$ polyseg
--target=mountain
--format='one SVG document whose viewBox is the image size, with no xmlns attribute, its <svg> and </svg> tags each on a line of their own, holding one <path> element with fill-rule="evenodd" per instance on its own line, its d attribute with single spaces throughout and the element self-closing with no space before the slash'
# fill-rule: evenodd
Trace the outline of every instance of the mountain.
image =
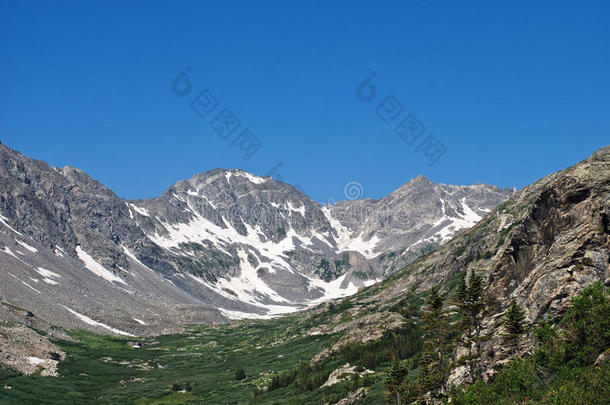
<svg viewBox="0 0 610 405">
<path fill-rule="evenodd" d="M 503 339 L 505 333 L 501 321 L 513 298 L 525 312 L 525 322 L 531 326 L 545 319 L 557 322 L 570 306 L 573 297 L 595 281 L 610 286 L 610 147 L 605 147 L 578 164 L 545 177 L 519 191 L 493 210 L 473 227 L 457 236 L 431 253 L 420 258 L 384 280 L 342 301 L 341 306 L 349 309 L 349 321 L 339 328 L 331 321 L 314 321 L 327 319 L 327 308 L 320 308 L 310 314 L 309 323 L 320 324 L 313 330 L 319 334 L 343 331 L 343 336 L 331 347 L 323 350 L 313 359 L 318 362 L 354 342 L 363 342 L 378 339 L 386 333 L 403 325 L 405 310 L 411 305 L 421 306 L 421 298 L 433 287 L 439 287 L 451 298 L 459 276 L 477 274 L 482 276 L 484 288 L 483 298 L 485 310 L 481 322 L 481 365 L 483 377 L 487 379 L 494 375 L 497 367 L 505 363 L 512 354 Z M 453 355 L 447 385 L 459 385 L 467 380 L 467 368 L 462 360 L 468 356 L 470 346 L 457 343 Z M 530 335 L 519 349 L 524 354 L 533 353 L 535 336 Z"/>
<path fill-rule="evenodd" d="M 261 178 L 240 170 L 212 170 L 178 182 L 156 199 L 126 201 L 80 170 L 72 167 L 56 168 L 0 145 L 0 262 L 3 300 L 19 306 L 26 306 L 50 321 L 66 327 L 86 327 L 105 332 L 117 330 L 127 333 L 159 333 L 184 323 L 224 321 L 228 318 L 266 317 L 298 310 L 328 299 L 353 294 L 361 287 L 380 280 L 474 224 L 493 208 L 511 195 L 511 191 L 487 185 L 457 186 L 436 185 L 420 175 L 380 200 L 352 200 L 322 207 L 290 185 L 268 178 Z"/>
<path fill-rule="evenodd" d="M 384 253 L 402 250 L 406 246 L 410 248 L 406 254 L 420 253 L 414 247 L 431 249 L 449 240 L 461 230 L 472 227 L 501 202 L 511 194 L 508 190 L 499 190 L 495 187 L 484 184 L 477 184 L 469 186 L 456 186 L 433 183 L 421 175 L 411 180 L 389 195 L 379 200 L 366 199 L 354 201 L 342 201 L 330 207 L 324 207 L 330 218 L 336 220 L 336 227 L 339 231 L 339 242 L 343 249 L 352 249 L 361 251 L 364 255 L 370 258 L 378 256 L 380 252 Z M 403 267 L 404 262 L 389 268 L 393 269 Z"/>
<path fill-rule="evenodd" d="M 543 178 L 517 192 L 486 215 L 477 224 L 372 285 L 359 289 L 355 294 L 320 303 L 304 311 L 267 320 L 245 320 L 222 326 L 193 325 L 198 320 L 185 318 L 182 311 L 171 312 L 159 295 L 152 295 L 145 308 L 168 312 L 138 320 L 145 322 L 166 322 L 169 331 L 171 313 L 190 325 L 178 333 L 143 337 L 149 329 L 134 330 L 116 314 L 109 325 L 88 316 L 74 301 L 66 303 L 61 295 L 48 302 L 48 312 L 37 313 L 36 304 L 41 298 L 32 289 L 48 295 L 70 278 L 71 288 L 82 289 L 98 276 L 79 266 L 80 259 L 66 258 L 74 267 L 38 268 L 40 262 L 60 257 L 27 237 L 5 217 L 1 243 L 12 261 L 3 270 L 11 284 L 2 291 L 13 300 L 23 296 L 18 305 L 2 297 L 0 315 L 9 322 L 0 322 L 0 361 L 20 372 L 0 368 L 0 399 L 12 403 L 34 403 L 44 396 L 45 403 L 64 403 L 68 394 L 74 403 L 186 403 L 191 402 L 273 404 L 381 404 L 392 398 L 389 390 L 402 390 L 396 403 L 412 403 L 412 394 L 429 403 L 575 403 L 594 404 L 607 402 L 610 371 L 608 321 L 610 303 L 610 147 L 605 147 L 580 163 Z M 159 238 L 159 248 L 178 255 L 182 245 L 170 245 L 172 229 L 199 239 L 201 235 L 185 231 L 180 225 L 202 220 L 203 210 L 184 211 L 189 219 L 172 219 L 173 207 L 157 219 L 155 200 L 126 203 L 143 218 L 151 218 L 150 226 L 141 232 Z M 426 239 L 478 208 L 473 200 L 461 205 L 460 188 L 449 188 L 445 195 L 441 185 L 426 185 L 425 178 L 411 180 L 408 190 L 433 189 L 443 193 L 438 212 L 450 215 L 444 226 L 422 226 L 429 231 L 414 240 Z M 438 375 L 427 374 L 439 357 L 429 352 L 430 326 L 440 319 L 422 316 L 433 288 L 438 288 L 448 326 L 442 333 L 446 365 Z M 480 328 L 471 339 L 461 322 L 470 318 L 457 305 L 462 279 L 481 275 Z M 159 272 L 135 265 L 122 280 L 99 284 L 101 291 L 92 298 L 98 300 L 120 287 L 126 290 L 140 277 L 150 281 Z M 526 330 L 516 346 L 506 344 L 506 313 L 513 302 L 524 311 Z M 73 324 L 64 330 L 45 320 L 49 312 L 57 311 L 59 301 Z M 362 235 L 365 225 L 343 219 L 342 225 L 355 237 Z M 228 250 L 234 242 L 249 246 L 231 233 L 230 245 L 221 237 L 209 240 Z M 133 307 L 100 301 L 125 313 L 122 319 L 135 314 Z M 118 337 L 79 331 L 88 322 L 92 328 Z M 179 288 L 161 276 L 150 284 Z M 337 250 L 341 251 L 335 216 L 330 218 L 331 231 L 336 231 Z M 202 195 L 190 181 L 184 184 L 185 193 Z M 475 363 L 479 380 L 471 385 L 470 366 Z M 369 200 L 340 204 L 357 206 L 379 203 Z M 134 287 L 133 304 L 136 309 L 141 298 Z M 175 189 L 166 196 L 181 201 Z M 245 229 L 256 226 L 242 219 Z M 26 279 L 22 274 L 27 270 L 35 271 Z M 100 310 L 92 304 L 90 316 Z M 318 209 L 332 212 L 334 206 Z M 452 189 L 457 199 L 449 199 Z"/>
</svg>

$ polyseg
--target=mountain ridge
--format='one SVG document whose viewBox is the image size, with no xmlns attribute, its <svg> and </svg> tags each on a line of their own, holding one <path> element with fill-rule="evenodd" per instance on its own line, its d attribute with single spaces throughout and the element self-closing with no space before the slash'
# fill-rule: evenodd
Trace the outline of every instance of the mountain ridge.
<svg viewBox="0 0 610 405">
<path fill-rule="evenodd" d="M 115 293 L 129 295 L 126 300 L 146 303 L 157 314 L 166 306 L 159 292 L 167 288 L 172 305 L 201 305 L 214 321 L 224 318 L 265 317 L 298 310 L 326 299 L 352 294 L 361 287 L 380 280 L 421 254 L 422 249 L 431 249 L 445 241 L 443 236 L 458 233 L 471 223 L 461 220 L 465 206 L 493 208 L 511 193 L 491 186 L 438 186 L 421 176 L 404 184 L 424 185 L 415 201 L 404 187 L 383 200 L 348 200 L 324 208 L 291 185 L 268 178 L 258 177 L 240 169 L 216 169 L 195 174 L 189 179 L 177 181 L 158 197 L 136 200 L 124 200 L 82 170 L 68 166 L 59 169 L 0 145 L 0 208 L 5 226 L 10 226 L 43 245 L 70 269 L 79 265 L 100 278 L 100 283 Z M 82 301 L 82 306 L 96 312 L 96 316 L 125 330 L 141 330 L 143 325 L 132 325 L 126 317 L 108 313 L 105 308 Z M 6 276 L 31 293 L 31 289 L 22 283 L 33 277 L 31 270 L 37 252 L 20 249 L 24 256 L 23 275 Z M 64 297 L 66 301 L 80 300 L 60 283 L 53 285 L 46 283 L 45 287 Z M 39 268 L 53 267 L 55 274 L 61 274 L 61 265 L 41 262 Z M 6 247 L 12 251 L 19 245 L 7 234 Z M 441 193 L 447 201 L 447 217 L 437 198 Z M 395 220 L 395 212 L 404 214 L 407 221 Z M 137 313 L 130 318 L 143 319 L 145 314 Z M 93 288 L 88 277 L 85 290 Z M 15 261 L 9 253 L 3 260 Z M 116 306 L 124 299 L 115 296 Z M 196 316 L 196 309 L 189 310 L 190 316 Z M 427 217 L 418 214 L 431 209 Z M 486 213 L 480 210 L 474 221 Z M 422 229 L 410 229 L 415 223 Z"/>
</svg>

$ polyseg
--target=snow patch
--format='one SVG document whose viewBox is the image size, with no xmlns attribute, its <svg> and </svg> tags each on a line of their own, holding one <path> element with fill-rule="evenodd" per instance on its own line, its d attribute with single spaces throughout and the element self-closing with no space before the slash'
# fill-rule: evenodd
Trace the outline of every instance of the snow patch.
<svg viewBox="0 0 610 405">
<path fill-rule="evenodd" d="M 248 313 L 239 311 L 229 310 L 223 308 L 219 308 L 219 311 L 226 317 L 230 319 L 236 320 L 247 319 L 270 319 L 276 316 L 289 313 L 295 312 L 303 308 L 298 307 L 278 306 L 266 306 L 269 307 L 273 307 L 267 313 L 263 315 L 254 313 Z"/>
<path fill-rule="evenodd" d="M 151 272 L 154 271 L 140 261 L 128 248 L 123 245 L 121 245 L 122 248 L 126 256 L 127 256 L 138 264 L 142 266 Z"/>
<path fill-rule="evenodd" d="M 200 214 L 187 202 L 188 207 L 194 217 L 189 223 L 169 224 L 159 220 L 168 232 L 166 235 L 148 234 L 148 238 L 158 245 L 174 253 L 172 249 L 177 248 L 180 244 L 192 242 L 200 243 L 206 240 L 210 241 L 214 246 L 230 255 L 226 248 L 231 245 L 238 243 L 249 245 L 269 259 L 275 265 L 292 272 L 292 268 L 282 256 L 285 252 L 294 250 L 293 236 L 306 245 L 312 242 L 299 235 L 292 229 L 288 230 L 286 238 L 278 243 L 261 239 L 262 232 L 258 225 L 254 227 L 244 223 L 247 233 L 243 236 L 225 220 L 226 228 L 222 228 L 208 220 Z"/>
<path fill-rule="evenodd" d="M 16 230 L 8 224 L 8 218 L 0 214 L 0 223 L 4 224 L 7 227 L 12 231 L 17 234 L 23 237 L 25 237 L 24 235 Z"/>
<path fill-rule="evenodd" d="M 35 271 L 45 278 L 59 278 L 62 277 L 58 274 L 49 270 L 47 270 L 41 267 L 38 267 Z"/>
<path fill-rule="evenodd" d="M 33 267 L 32 266 L 17 256 L 16 255 L 8 246 L 5 246 L 2 252 L 11 256 L 24 264 L 29 267 Z"/>
<path fill-rule="evenodd" d="M 38 251 L 37 249 L 31 246 L 26 243 L 19 240 L 16 240 L 17 243 L 26 249 L 33 253 L 37 253 Z"/>
<path fill-rule="evenodd" d="M 22 260 L 18 257 L 17 257 L 15 253 L 13 253 L 11 249 L 7 246 L 5 246 L 3 250 L 3 252 L 19 260 Z"/>
<path fill-rule="evenodd" d="M 291 201 L 287 201 L 287 206 L 290 211 L 300 213 L 303 218 L 305 218 L 305 216 L 306 208 L 304 204 L 301 204 L 301 205 L 297 207 L 298 206 L 293 205 Z"/>
<path fill-rule="evenodd" d="M 336 231 L 338 236 L 335 240 L 337 244 L 337 253 L 348 251 L 356 251 L 360 253 L 368 259 L 371 259 L 379 255 L 373 251 L 381 240 L 375 235 L 366 241 L 363 238 L 362 233 L 354 237 L 353 232 L 346 227 L 333 217 L 329 207 L 325 206 L 321 208 L 321 209 L 332 227 Z"/>
<path fill-rule="evenodd" d="M 54 252 L 58 257 L 65 257 L 63 256 L 68 254 L 62 249 L 58 246 L 56 245 Z"/>
<path fill-rule="evenodd" d="M 147 210 L 143 208 L 141 208 L 132 203 L 130 203 L 130 207 L 135 211 L 141 215 L 146 217 L 150 217 L 150 216 Z"/>
<path fill-rule="evenodd" d="M 252 183 L 257 184 L 263 184 L 266 180 L 265 178 L 259 177 L 247 172 L 239 170 L 234 170 L 236 171 L 226 171 L 225 175 L 227 182 L 229 182 L 231 177 L 234 176 L 238 176 L 246 178 L 246 179 Z"/>
<path fill-rule="evenodd" d="M 456 209 L 457 217 L 453 217 L 445 215 L 431 225 L 431 229 L 433 229 L 448 221 L 448 223 L 432 235 L 424 238 L 414 244 L 428 241 L 429 242 L 437 242 L 441 244 L 453 238 L 458 231 L 470 228 L 478 223 L 483 218 L 471 209 L 466 202 L 466 198 L 465 197 L 460 200 L 461 207 L 464 214 L 460 214 Z M 445 202 L 441 200 L 443 204 L 443 213 L 445 213 Z"/>
<path fill-rule="evenodd" d="M 50 285 L 56 285 L 61 284 L 53 279 L 58 278 L 62 277 L 58 274 L 49 270 L 47 270 L 41 267 L 38 267 L 35 271 L 40 274 L 43 278 L 44 282 Z"/>
<path fill-rule="evenodd" d="M 95 274 L 110 282 L 115 281 L 127 285 L 127 283 L 106 269 L 100 264 L 92 257 L 79 246 L 77 246 L 76 251 L 79 258 L 84 264 L 86 268 Z"/>
<path fill-rule="evenodd" d="M 28 360 L 31 364 L 36 366 L 41 364 L 45 362 L 47 360 L 45 359 L 39 358 L 34 356 L 30 356 L 26 358 L 28 359 Z"/>
<path fill-rule="evenodd" d="M 345 287 L 341 287 L 347 275 L 346 273 L 334 280 L 327 282 L 323 280 L 315 278 L 307 277 L 309 279 L 312 286 L 322 289 L 325 294 L 321 297 L 308 303 L 309 306 L 314 306 L 320 303 L 328 300 L 352 295 L 356 293 L 359 289 L 351 280 Z"/>
<path fill-rule="evenodd" d="M 79 313 L 75 311 L 64 305 L 58 304 L 67 310 L 78 318 L 82 321 L 90 325 L 104 328 L 113 332 L 117 334 L 126 336 L 135 337 L 135 335 L 129 333 L 112 327 L 102 323 L 94 320 L 85 315 Z"/>
<path fill-rule="evenodd" d="M 16 276 L 11 273 L 8 274 L 10 275 L 17 280 L 34 291 L 39 294 L 42 294 L 41 291 L 38 290 Z"/>
</svg>

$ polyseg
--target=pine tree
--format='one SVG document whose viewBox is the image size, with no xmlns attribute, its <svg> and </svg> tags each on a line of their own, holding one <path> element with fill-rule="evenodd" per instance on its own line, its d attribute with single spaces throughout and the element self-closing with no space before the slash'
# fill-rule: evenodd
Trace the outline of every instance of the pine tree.
<svg viewBox="0 0 610 405">
<path fill-rule="evenodd" d="M 434 392 L 441 388 L 447 375 L 447 360 L 445 354 L 448 343 L 449 330 L 447 313 L 444 309 L 444 303 L 439 291 L 438 287 L 433 287 L 430 291 L 423 309 L 422 319 L 424 334 L 424 345 L 420 362 L 420 370 L 417 382 L 417 390 L 420 396 L 430 391 Z"/>
<path fill-rule="evenodd" d="M 480 362 L 481 342 L 483 338 L 481 335 L 481 324 L 484 307 L 483 296 L 484 285 L 482 276 L 474 271 L 467 280 L 465 275 L 459 280 L 454 299 L 455 305 L 460 309 L 463 315 L 463 320 L 462 325 L 466 334 L 466 343 L 469 353 L 467 362 L 470 370 L 470 374 L 472 381 L 476 377 L 475 373 L 480 373 Z"/>
<path fill-rule="evenodd" d="M 466 277 L 466 273 L 464 272 L 461 276 L 458 282 L 454 296 L 454 300 L 457 306 L 460 303 L 467 302 L 468 288 Z"/>
<path fill-rule="evenodd" d="M 470 278 L 468 288 L 469 310 L 474 331 L 474 336 L 477 354 L 480 354 L 481 350 L 481 323 L 484 305 L 482 297 L 484 286 L 482 277 L 479 273 L 473 272 Z"/>
<path fill-rule="evenodd" d="M 406 404 L 404 391 L 405 385 L 404 381 L 408 374 L 408 369 L 402 360 L 396 359 L 393 363 L 389 372 L 387 381 L 386 382 L 386 399 L 389 404 L 398 405 Z"/>
<path fill-rule="evenodd" d="M 522 336 L 525 332 L 526 325 L 525 324 L 525 312 L 517 303 L 514 297 L 513 297 L 510 305 L 505 315 L 504 324 L 506 330 L 505 341 L 509 344 L 513 351 L 513 355 L 517 355 L 517 349 Z"/>
</svg>

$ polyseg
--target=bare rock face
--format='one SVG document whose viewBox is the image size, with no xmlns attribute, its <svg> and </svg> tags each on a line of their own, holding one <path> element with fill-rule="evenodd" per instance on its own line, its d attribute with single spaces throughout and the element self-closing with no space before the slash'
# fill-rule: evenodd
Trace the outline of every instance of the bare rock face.
<svg viewBox="0 0 610 405">
<path fill-rule="evenodd" d="M 0 323 L 0 362 L 7 365 L 24 374 L 31 374 L 40 371 L 41 376 L 58 376 L 57 369 L 57 365 L 61 360 L 65 359 L 65 354 L 45 336 L 40 335 L 32 330 L 32 329 L 22 325 L 4 322 L 6 323 Z"/>
<path fill-rule="evenodd" d="M 364 370 L 361 372 L 357 371 L 357 366 L 351 366 L 348 362 L 346 364 L 331 372 L 327 380 L 321 387 L 331 386 L 338 383 L 349 379 L 356 375 L 362 376 L 373 373 L 371 370 Z"/>
<path fill-rule="evenodd" d="M 349 393 L 347 397 L 339 401 L 336 405 L 347 405 L 352 404 L 362 399 L 366 396 L 367 390 L 367 388 L 363 387 L 362 387 L 350 393 Z"/>
<path fill-rule="evenodd" d="M 295 311 L 324 300 L 353 294 L 362 286 L 374 283 L 476 223 L 487 212 L 509 196 L 512 192 L 485 185 L 461 186 L 437 185 L 420 176 L 383 199 L 349 201 L 323 207 L 289 185 L 269 178 L 260 178 L 243 171 L 216 169 L 178 182 L 156 199 L 125 201 L 82 171 L 70 167 L 56 168 L 0 145 L 0 297 L 29 308 L 44 317 L 66 327 L 84 327 L 105 333 L 134 334 L 169 332 L 181 324 L 198 322 L 215 323 L 231 318 L 268 317 Z"/>
<path fill-rule="evenodd" d="M 558 317 L 569 307 L 571 297 L 580 292 L 586 286 L 596 281 L 608 283 L 610 279 L 610 229 L 607 224 L 610 213 L 610 148 L 606 147 L 579 164 L 549 177 L 528 190 L 531 204 L 525 215 L 519 215 L 509 203 L 503 211 L 518 216 L 518 223 L 497 262 L 488 273 L 487 297 L 497 302 L 496 315 L 507 308 L 510 297 L 515 297 L 520 305 L 526 310 L 528 322 L 539 321 L 543 316 Z M 494 365 L 506 357 L 501 341 L 497 336 L 485 345 L 487 370 L 491 370 Z M 491 316 L 486 319 L 487 328 L 493 331 L 496 327 Z"/>
</svg>

